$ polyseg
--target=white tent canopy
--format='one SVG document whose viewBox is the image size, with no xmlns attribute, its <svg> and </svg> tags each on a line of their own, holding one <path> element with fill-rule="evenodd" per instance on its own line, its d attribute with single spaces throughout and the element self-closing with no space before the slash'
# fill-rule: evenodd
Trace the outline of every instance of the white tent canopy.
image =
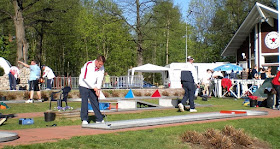
<svg viewBox="0 0 280 149">
<path fill-rule="evenodd" d="M 131 83 L 132 85 L 134 73 L 137 72 L 141 72 L 156 73 L 160 73 L 162 74 L 163 82 L 165 78 L 165 74 L 164 72 L 168 71 L 171 69 L 164 67 L 151 64 L 147 63 L 149 64 L 146 64 L 141 66 L 135 67 L 131 69 L 128 70 L 128 76 L 132 75 L 130 76 L 132 76 L 131 79 L 130 85 Z"/>
</svg>

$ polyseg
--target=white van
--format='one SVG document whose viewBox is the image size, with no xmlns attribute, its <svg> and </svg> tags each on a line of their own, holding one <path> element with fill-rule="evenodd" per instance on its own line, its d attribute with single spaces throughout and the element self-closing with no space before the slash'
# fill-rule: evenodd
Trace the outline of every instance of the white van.
<svg viewBox="0 0 280 149">
<path fill-rule="evenodd" d="M 169 73 L 169 74 L 164 75 L 167 76 L 164 80 L 166 80 L 164 83 L 164 85 L 169 87 L 170 88 L 182 88 L 181 81 L 181 70 L 185 67 L 186 63 L 172 63 L 170 64 L 165 66 L 165 67 L 170 68 Z M 198 82 L 202 79 L 204 74 L 206 73 L 207 69 L 213 69 L 217 67 L 229 63 L 227 62 L 218 62 L 214 63 L 193 63 L 197 70 Z"/>
<path fill-rule="evenodd" d="M 5 74 L 9 74 L 10 69 L 11 65 L 9 62 L 9 61 L 6 60 L 2 57 L 0 57 L 0 68 L 1 66 L 4 70 Z"/>
</svg>

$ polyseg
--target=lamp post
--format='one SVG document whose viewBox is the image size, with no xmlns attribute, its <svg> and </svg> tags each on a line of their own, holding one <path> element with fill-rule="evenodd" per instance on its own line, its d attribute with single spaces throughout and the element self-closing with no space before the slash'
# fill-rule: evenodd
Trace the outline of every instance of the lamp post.
<svg viewBox="0 0 280 149">
<path fill-rule="evenodd" d="M 187 45 L 187 41 L 188 37 L 187 34 L 188 36 L 187 31 L 188 31 L 187 28 L 187 20 L 189 16 L 192 12 L 192 11 L 191 9 L 188 13 L 188 15 L 186 17 L 186 36 L 185 34 L 186 38 L 186 47 L 185 45 L 186 51 L 186 64 L 187 62 L 187 56 L 188 58 L 187 50 L 188 46 Z"/>
</svg>

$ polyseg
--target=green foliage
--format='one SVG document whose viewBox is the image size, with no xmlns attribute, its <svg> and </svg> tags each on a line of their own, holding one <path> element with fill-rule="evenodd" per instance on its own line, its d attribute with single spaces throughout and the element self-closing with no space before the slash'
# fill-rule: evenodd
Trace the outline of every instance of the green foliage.
<svg viewBox="0 0 280 149">
<path fill-rule="evenodd" d="M 188 52 L 196 58 L 196 62 L 207 62 L 226 61 L 235 62 L 235 57 L 229 57 L 225 58 L 220 56 L 222 52 L 239 27 L 257 1 L 258 2 L 271 7 L 275 7 L 275 3 L 270 0 L 264 0 L 260 1 L 252 0 L 248 1 L 234 0 L 192 0 L 190 3 L 189 10 L 192 12 L 188 18 L 188 22 L 191 22 L 193 32 L 188 35 L 192 36 L 191 42 L 188 47 L 189 51 Z"/>
<path fill-rule="evenodd" d="M 173 62 L 181 62 L 185 61 L 185 52 L 181 52 L 185 50 L 185 37 L 184 39 L 185 31 L 185 24 L 181 20 L 180 12 L 178 7 L 174 6 L 172 2 L 167 0 L 168 1 L 161 1 L 156 4 L 152 10 L 151 14 L 147 14 L 145 18 L 152 20 L 144 30 L 149 39 L 145 41 L 145 49 L 147 49 L 144 54 L 145 60 L 144 58 L 145 63 L 152 63 L 163 66 L 166 65 L 166 62 L 170 63 Z M 168 50 L 168 62 L 166 56 Z"/>
<path fill-rule="evenodd" d="M 139 1 L 140 7 L 140 13 L 138 17 L 138 23 L 136 16 L 136 5 L 137 1 L 130 2 L 106 0 L 91 1 L 85 0 L 41 0 L 36 2 L 30 7 L 24 9 L 23 13 L 26 35 L 29 46 L 28 55 L 28 59 L 38 59 L 41 65 L 48 65 L 54 71 L 57 76 L 65 75 L 78 76 L 80 72 L 80 68 L 89 60 L 93 60 L 99 55 L 104 55 L 108 61 L 105 64 L 105 69 L 110 75 L 115 76 L 126 75 L 129 68 L 139 65 L 141 63 L 151 63 L 163 66 L 173 62 L 185 62 L 186 44 L 186 36 L 187 38 L 187 49 L 188 55 L 194 56 L 197 62 L 234 61 L 233 57 L 225 58 L 220 56 L 225 47 L 245 18 L 257 0 L 242 1 L 240 0 L 191 0 L 189 8 L 192 12 L 187 11 L 187 19 L 183 18 L 178 6 L 175 6 L 172 0 L 149 1 L 147 0 Z M 15 34 L 16 36 L 13 18 L 14 12 L 12 0 L 0 0 L 0 55 L 9 61 L 12 65 L 16 64 L 17 53 Z M 274 8 L 276 4 L 270 0 L 262 0 L 258 2 Z M 150 82 L 159 80 L 161 76 L 148 74 L 145 78 L 151 78 Z M 23 8 L 34 2 L 33 0 L 22 1 Z"/>
</svg>

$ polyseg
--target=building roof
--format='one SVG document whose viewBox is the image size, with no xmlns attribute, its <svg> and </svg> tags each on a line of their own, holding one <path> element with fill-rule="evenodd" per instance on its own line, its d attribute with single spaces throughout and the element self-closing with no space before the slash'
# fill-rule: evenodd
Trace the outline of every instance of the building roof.
<svg viewBox="0 0 280 149">
<path fill-rule="evenodd" d="M 237 51 L 249 35 L 251 31 L 257 23 L 262 22 L 266 22 L 271 26 L 273 27 L 274 25 L 274 19 L 278 19 L 277 18 L 278 11 L 272 8 L 266 6 L 257 2 L 252 9 L 245 19 L 244 21 L 239 28 L 226 47 L 223 51 L 221 55 L 224 56 L 235 56 Z"/>
</svg>

